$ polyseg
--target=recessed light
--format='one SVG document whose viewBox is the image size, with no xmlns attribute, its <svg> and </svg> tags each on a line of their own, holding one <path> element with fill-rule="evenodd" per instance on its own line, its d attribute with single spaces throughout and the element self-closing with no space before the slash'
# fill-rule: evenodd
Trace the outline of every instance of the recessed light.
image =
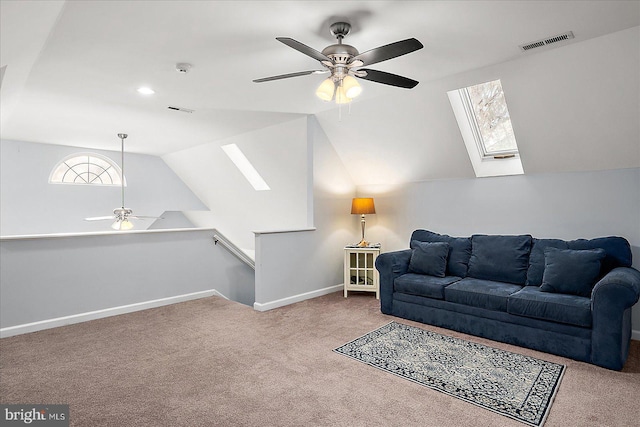
<svg viewBox="0 0 640 427">
<path fill-rule="evenodd" d="M 137 91 L 138 93 L 146 95 L 150 95 L 155 94 L 155 91 L 152 89 L 148 87 L 141 87 L 137 89 Z"/>
</svg>

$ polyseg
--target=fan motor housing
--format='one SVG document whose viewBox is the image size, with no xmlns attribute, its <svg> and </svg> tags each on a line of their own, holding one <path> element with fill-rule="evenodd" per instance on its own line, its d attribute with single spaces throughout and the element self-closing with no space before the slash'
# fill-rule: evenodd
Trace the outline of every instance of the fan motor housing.
<svg viewBox="0 0 640 427">
<path fill-rule="evenodd" d="M 118 208 L 114 209 L 113 214 L 121 218 L 124 217 L 131 215 L 133 213 L 131 209 L 123 207 L 122 208 Z"/>
<path fill-rule="evenodd" d="M 354 47 L 350 45 L 344 44 L 333 44 L 323 49 L 322 54 L 332 59 L 336 63 L 348 63 L 351 59 L 359 54 L 358 50 Z"/>
</svg>

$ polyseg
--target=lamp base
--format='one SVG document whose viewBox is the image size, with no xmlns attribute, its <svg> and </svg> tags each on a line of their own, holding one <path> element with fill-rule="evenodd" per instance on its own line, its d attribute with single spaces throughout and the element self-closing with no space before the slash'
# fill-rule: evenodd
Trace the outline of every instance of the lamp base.
<svg viewBox="0 0 640 427">
<path fill-rule="evenodd" d="M 355 245 L 358 247 L 368 247 L 370 243 L 363 239 L 358 243 Z"/>
</svg>

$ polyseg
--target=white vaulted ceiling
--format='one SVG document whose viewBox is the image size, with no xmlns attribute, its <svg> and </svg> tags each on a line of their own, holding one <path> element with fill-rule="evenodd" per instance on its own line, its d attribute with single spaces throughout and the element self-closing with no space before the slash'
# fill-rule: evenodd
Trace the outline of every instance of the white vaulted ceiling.
<svg viewBox="0 0 640 427">
<path fill-rule="evenodd" d="M 577 36 L 567 46 L 640 25 L 640 3 L 632 1 L 196 1 L 1 1 L 1 66 L 6 67 L 2 83 L 1 136 L 6 139 L 79 146 L 100 149 L 117 149 L 116 133 L 126 131 L 132 136 L 128 151 L 163 155 L 291 120 L 314 113 L 345 164 L 357 167 L 363 172 L 354 179 L 359 184 L 473 176 L 462 142 L 452 144 L 456 129 L 452 113 L 441 125 L 430 126 L 428 112 L 442 106 L 424 105 L 439 90 L 446 101 L 446 88 L 437 83 L 443 79 L 538 54 L 520 52 L 518 45 L 570 30 Z M 316 61 L 274 40 L 286 35 L 318 50 L 334 42 L 327 27 L 336 20 L 349 20 L 354 28 L 345 41 L 362 51 L 414 36 L 422 42 L 424 49 L 371 67 L 419 80 L 421 85 L 410 91 L 361 80 L 365 93 L 352 104 L 350 116 L 344 108 L 341 121 L 335 105 L 321 102 L 312 94 L 324 77 L 313 75 L 257 84 L 251 81 L 256 78 L 320 68 Z M 194 68 L 186 75 L 175 71 L 177 62 L 190 62 Z M 144 97 L 135 91 L 140 86 L 151 86 L 157 94 Z M 196 110 L 191 114 L 167 110 L 170 105 Z M 419 165 L 413 148 L 427 144 L 420 152 L 424 157 Z M 605 167 L 634 167 L 623 159 Z"/>
</svg>

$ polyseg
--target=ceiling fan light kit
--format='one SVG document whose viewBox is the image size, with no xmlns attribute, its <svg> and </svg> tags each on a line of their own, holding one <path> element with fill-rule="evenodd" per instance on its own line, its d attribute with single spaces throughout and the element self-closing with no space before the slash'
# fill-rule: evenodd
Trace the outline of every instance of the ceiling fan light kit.
<svg viewBox="0 0 640 427">
<path fill-rule="evenodd" d="M 118 231 L 123 230 L 128 230 L 133 228 L 133 223 L 130 222 L 128 218 L 133 214 L 132 210 L 127 208 L 121 207 L 123 208 L 118 208 L 113 210 L 115 220 L 111 227 L 113 229 Z"/>
<path fill-rule="evenodd" d="M 132 222 L 131 222 L 127 219 L 122 220 L 118 219 L 111 226 L 111 228 L 117 231 L 123 231 L 132 229 L 134 227 Z"/>
<path fill-rule="evenodd" d="M 386 45 L 361 53 L 353 46 L 341 43 L 351 29 L 351 25 L 346 22 L 336 22 L 330 26 L 330 33 L 337 38 L 337 43 L 326 47 L 320 52 L 293 39 L 285 37 L 276 37 L 277 40 L 320 62 L 325 69 L 297 72 L 252 80 L 257 83 L 312 74 L 330 73 L 330 77 L 324 80 L 316 90 L 316 96 L 326 102 L 333 100 L 338 104 L 349 103 L 362 92 L 362 88 L 355 77 L 375 82 L 409 89 L 415 87 L 419 82 L 408 78 L 385 72 L 367 69 L 357 69 L 360 67 L 384 61 L 413 52 L 422 48 L 422 44 L 415 38 L 408 39 Z"/>
</svg>

